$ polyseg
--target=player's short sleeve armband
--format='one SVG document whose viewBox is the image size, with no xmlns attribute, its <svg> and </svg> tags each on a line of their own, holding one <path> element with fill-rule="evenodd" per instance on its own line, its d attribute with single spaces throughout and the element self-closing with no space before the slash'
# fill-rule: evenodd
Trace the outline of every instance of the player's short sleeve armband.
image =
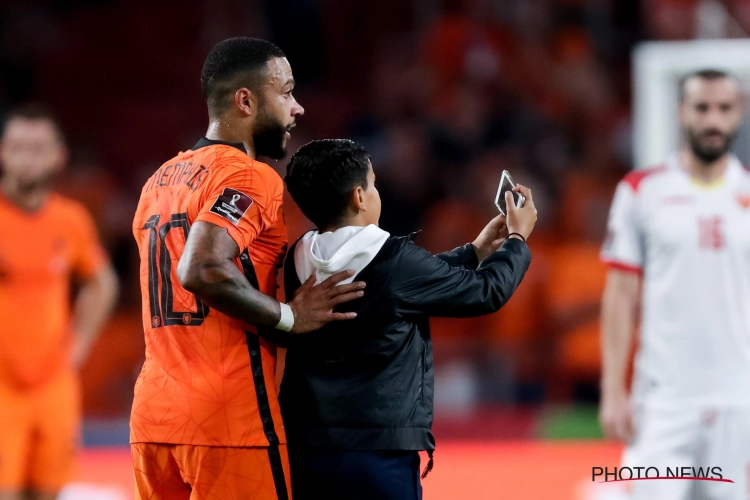
<svg viewBox="0 0 750 500">
<path fill-rule="evenodd" d="M 246 168 L 215 179 L 208 187 L 196 220 L 209 222 L 226 229 L 241 251 L 247 248 L 263 230 L 273 224 L 281 201 L 281 195 L 275 192 L 274 180 L 262 175 L 254 168 Z"/>
<path fill-rule="evenodd" d="M 607 228 L 607 232 L 601 253 L 601 258 L 603 262 L 611 267 L 637 272 L 641 272 L 644 261 L 644 241 L 641 221 L 639 215 L 637 194 L 627 182 L 621 182 L 617 188 L 610 211 Z"/>
</svg>

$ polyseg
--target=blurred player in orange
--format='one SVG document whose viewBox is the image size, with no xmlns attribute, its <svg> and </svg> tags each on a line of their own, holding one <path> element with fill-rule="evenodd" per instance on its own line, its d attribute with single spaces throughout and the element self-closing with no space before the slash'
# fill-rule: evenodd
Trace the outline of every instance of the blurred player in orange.
<svg viewBox="0 0 750 500">
<path fill-rule="evenodd" d="M 259 155 L 281 159 L 291 130 L 304 111 L 291 94 L 295 84 L 289 63 L 278 46 L 253 38 L 233 38 L 219 43 L 206 57 L 200 81 L 208 104 L 209 126 L 205 137 L 158 169 L 144 185 L 133 225 L 141 260 L 140 274 L 147 357 L 136 385 L 131 421 L 131 439 L 137 494 L 141 499 L 241 500 L 291 499 L 286 441 L 275 390 L 276 348 L 272 342 L 285 334 L 314 331 L 330 321 L 354 318 L 354 313 L 333 313 L 333 306 L 362 295 L 362 282 L 335 286 L 353 275 L 351 271 L 338 273 L 316 287 L 310 279 L 288 305 L 276 301 L 276 273 L 286 252 L 287 238 L 282 212 L 283 182 L 271 167 L 254 159 Z"/>
<path fill-rule="evenodd" d="M 50 192 L 52 179 L 63 167 L 68 156 L 61 131 L 55 119 L 41 107 L 27 106 L 10 112 L 2 130 L 0 153 L 3 174 L 0 183 L 0 338 L 0 500 L 54 499 L 59 489 L 72 478 L 80 424 L 80 393 L 75 370 L 79 367 L 116 300 L 117 278 L 99 243 L 93 221 L 82 205 Z M 70 285 L 75 278 L 80 285 L 71 319 L 70 310 Z"/>
</svg>

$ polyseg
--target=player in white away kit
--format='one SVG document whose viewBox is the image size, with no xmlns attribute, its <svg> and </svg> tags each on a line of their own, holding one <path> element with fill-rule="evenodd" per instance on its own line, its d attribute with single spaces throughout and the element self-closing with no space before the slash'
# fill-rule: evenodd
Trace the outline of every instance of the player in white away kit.
<svg viewBox="0 0 750 500">
<path fill-rule="evenodd" d="M 623 466 L 658 467 L 661 476 L 666 475 L 666 467 L 695 467 L 695 475 L 700 467 L 721 467 L 721 475 L 736 484 L 706 481 L 664 480 L 631 482 L 632 498 L 668 500 L 699 499 L 750 499 L 748 476 L 750 472 L 750 172 L 728 151 L 742 118 L 738 81 L 722 72 L 707 70 L 691 74 L 681 82 L 679 118 L 686 137 L 684 148 L 657 168 L 633 171 L 617 187 L 601 259 L 610 266 L 602 306 L 603 377 L 600 419 L 607 435 L 627 443 Z M 636 359 L 632 394 L 628 397 L 627 372 L 639 306 L 641 314 L 640 343 Z"/>
</svg>

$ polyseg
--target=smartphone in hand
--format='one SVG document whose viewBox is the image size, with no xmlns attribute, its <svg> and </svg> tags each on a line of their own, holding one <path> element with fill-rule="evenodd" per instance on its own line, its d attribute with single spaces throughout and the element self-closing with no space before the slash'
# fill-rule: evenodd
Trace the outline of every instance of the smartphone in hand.
<svg viewBox="0 0 750 500">
<path fill-rule="evenodd" d="M 495 201 L 495 204 L 499 210 L 503 215 L 507 215 L 507 210 L 505 198 L 505 193 L 512 190 L 516 185 L 512 179 L 508 171 L 504 170 L 502 174 Z M 516 208 L 522 207 L 525 201 L 525 197 L 519 193 L 513 192 L 512 193 Z"/>
</svg>

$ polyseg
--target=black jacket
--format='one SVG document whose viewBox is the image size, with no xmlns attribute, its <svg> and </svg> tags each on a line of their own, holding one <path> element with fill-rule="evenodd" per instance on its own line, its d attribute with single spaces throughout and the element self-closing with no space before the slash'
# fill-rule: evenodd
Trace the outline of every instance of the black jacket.
<svg viewBox="0 0 750 500">
<path fill-rule="evenodd" d="M 365 296 L 343 305 L 336 310 L 357 312 L 357 319 L 332 323 L 315 332 L 292 336 L 288 346 L 285 371 L 279 397 L 289 445 L 301 449 L 354 450 L 434 450 L 435 443 L 431 431 L 433 416 L 433 363 L 429 324 L 430 316 L 457 317 L 478 316 L 496 311 L 507 302 L 520 283 L 530 263 L 531 253 L 522 240 L 511 239 L 478 266 L 476 253 L 470 244 L 436 256 L 415 245 L 411 237 L 390 237 L 370 264 L 355 278 L 366 283 Z M 295 244 L 288 253 L 285 265 L 286 300 L 290 300 L 300 284 L 294 265 Z"/>
</svg>

